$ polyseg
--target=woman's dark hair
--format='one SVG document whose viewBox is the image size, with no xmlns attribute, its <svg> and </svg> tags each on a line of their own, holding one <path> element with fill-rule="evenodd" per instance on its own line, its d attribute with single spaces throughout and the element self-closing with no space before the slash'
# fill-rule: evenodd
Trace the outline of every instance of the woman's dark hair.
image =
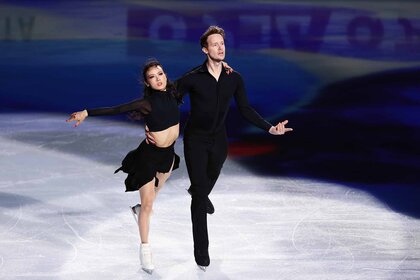
<svg viewBox="0 0 420 280">
<path fill-rule="evenodd" d="M 143 80 L 143 82 L 147 81 L 147 73 L 150 68 L 159 66 L 163 69 L 163 68 L 162 64 L 156 59 L 152 58 L 147 60 L 143 66 L 142 74 Z M 168 93 L 175 94 L 175 87 L 173 83 L 167 79 L 167 84 L 166 89 Z M 150 86 L 146 86 L 146 84 L 144 83 L 144 87 L 143 91 L 144 97 L 150 96 L 152 94 L 153 90 Z M 166 76 L 166 72 L 163 70 L 165 74 Z"/>
<path fill-rule="evenodd" d="M 140 83 L 143 83 L 144 87 L 143 88 L 143 98 L 150 96 L 153 94 L 153 90 L 150 86 L 146 86 L 147 77 L 147 73 L 150 68 L 160 66 L 163 70 L 163 67 L 161 63 L 156 59 L 155 58 L 151 58 L 146 61 L 143 66 L 142 72 L 142 76 L 143 80 L 140 80 Z M 169 94 L 173 94 L 177 100 L 178 104 L 182 103 L 182 102 L 179 96 L 176 92 L 176 88 L 174 84 L 168 79 L 167 80 L 166 92 Z M 129 113 L 129 118 L 133 120 L 139 120 L 143 118 L 143 116 L 141 112 L 133 111 Z"/>
</svg>

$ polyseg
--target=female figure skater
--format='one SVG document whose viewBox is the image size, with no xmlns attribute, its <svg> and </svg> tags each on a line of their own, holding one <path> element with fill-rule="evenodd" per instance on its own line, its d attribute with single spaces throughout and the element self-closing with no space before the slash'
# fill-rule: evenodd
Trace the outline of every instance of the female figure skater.
<svg viewBox="0 0 420 280">
<path fill-rule="evenodd" d="M 174 153 L 174 144 L 179 134 L 179 104 L 173 84 L 169 82 L 161 64 L 156 59 L 146 63 L 143 69 L 144 89 L 144 98 L 134 100 L 128 103 L 113 107 L 90 109 L 72 113 L 67 122 L 76 121 L 75 128 L 89 116 L 112 115 L 127 112 L 134 112 L 137 116 L 144 117 L 146 125 L 156 141 L 154 145 L 148 143 L 146 139 L 142 141 L 138 148 L 128 153 L 124 159 L 121 166 L 115 173 L 121 170 L 128 173 L 125 183 L 126 191 L 140 191 L 141 209 L 139 204 L 131 208 L 137 220 L 141 242 L 139 253 L 142 269 L 151 275 L 154 268 L 149 240 L 149 223 L 154 201 L 158 192 L 169 177 L 172 171 L 179 167 L 179 156 Z"/>
</svg>

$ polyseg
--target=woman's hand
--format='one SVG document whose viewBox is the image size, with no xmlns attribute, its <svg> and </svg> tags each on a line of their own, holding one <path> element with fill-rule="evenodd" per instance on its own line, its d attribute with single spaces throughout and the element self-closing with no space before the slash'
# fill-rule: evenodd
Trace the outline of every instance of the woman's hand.
<svg viewBox="0 0 420 280">
<path fill-rule="evenodd" d="M 225 69 L 227 74 L 229 74 L 233 72 L 234 71 L 233 68 L 232 68 L 224 61 L 222 61 L 222 64 Z"/>
<path fill-rule="evenodd" d="M 78 126 L 85 120 L 88 115 L 88 114 L 87 110 L 82 110 L 84 111 L 75 112 L 71 114 L 69 119 L 66 120 L 66 122 L 70 122 L 75 121 L 77 122 L 73 125 L 73 127 L 77 127 Z"/>
<path fill-rule="evenodd" d="M 286 128 L 285 126 L 288 122 L 288 120 L 286 120 L 284 121 L 279 123 L 275 126 L 273 126 L 270 128 L 269 133 L 273 135 L 282 135 L 286 133 L 286 132 L 293 131 L 293 129 L 291 128 Z"/>
</svg>

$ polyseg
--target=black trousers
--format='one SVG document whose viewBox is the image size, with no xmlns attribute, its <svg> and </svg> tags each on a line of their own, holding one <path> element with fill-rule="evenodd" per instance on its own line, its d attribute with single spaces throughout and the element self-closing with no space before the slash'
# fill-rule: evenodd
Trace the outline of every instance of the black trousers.
<svg viewBox="0 0 420 280">
<path fill-rule="evenodd" d="M 188 172 L 191 184 L 190 188 L 190 192 L 192 196 L 191 209 L 191 215 L 193 231 L 194 247 L 195 256 L 197 262 L 197 252 L 208 256 L 208 248 L 209 244 L 207 226 L 207 220 L 206 203 L 208 196 L 212 190 L 219 176 L 222 167 L 227 157 L 228 145 L 225 129 L 211 136 L 194 135 L 193 133 L 186 133 L 184 137 L 184 153 Z"/>
</svg>

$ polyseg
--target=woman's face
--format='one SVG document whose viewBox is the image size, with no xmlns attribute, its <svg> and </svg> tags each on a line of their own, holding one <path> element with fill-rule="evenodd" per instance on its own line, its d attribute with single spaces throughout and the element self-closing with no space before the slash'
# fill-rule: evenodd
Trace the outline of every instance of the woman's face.
<svg viewBox="0 0 420 280">
<path fill-rule="evenodd" d="M 148 69 L 146 73 L 146 84 L 152 88 L 153 89 L 162 91 L 166 90 L 167 82 L 167 78 L 161 66 L 157 65 L 159 66 L 153 66 Z"/>
</svg>

